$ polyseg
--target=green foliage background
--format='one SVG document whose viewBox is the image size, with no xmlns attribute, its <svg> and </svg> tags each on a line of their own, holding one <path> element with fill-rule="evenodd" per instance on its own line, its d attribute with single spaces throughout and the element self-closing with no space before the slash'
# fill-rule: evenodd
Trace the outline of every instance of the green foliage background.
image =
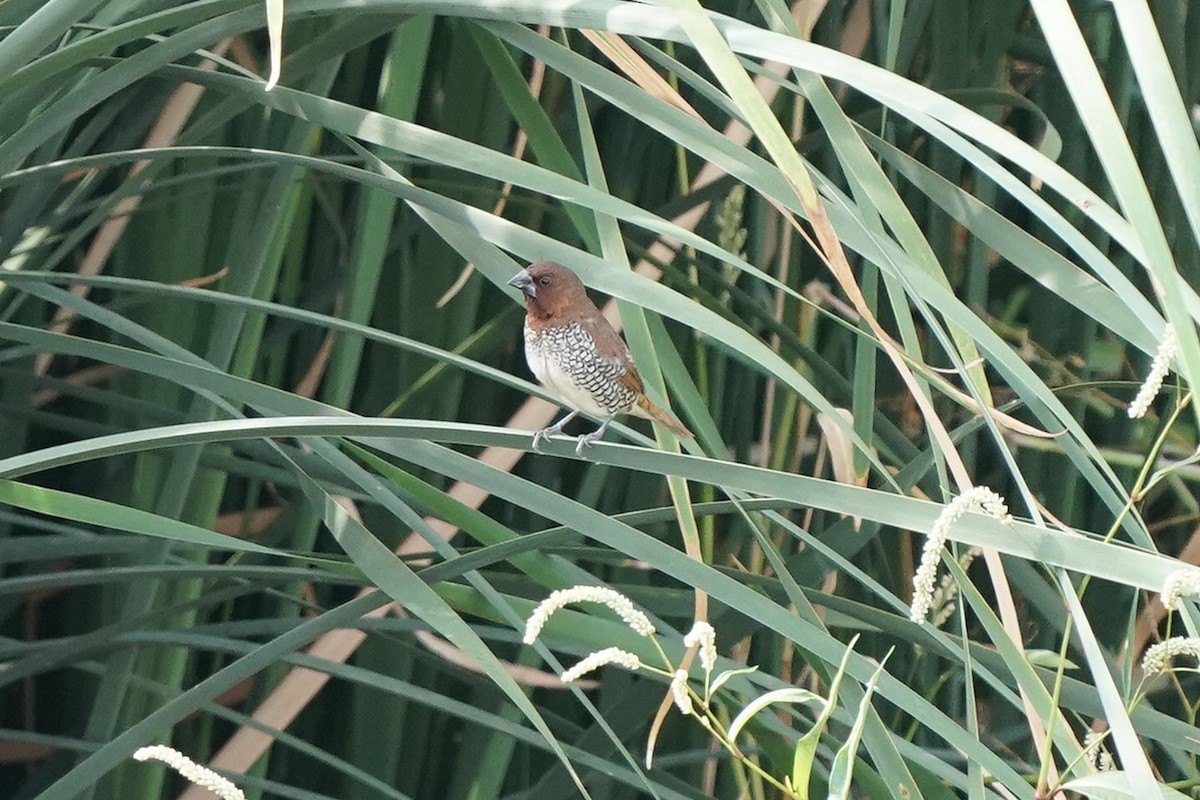
<svg viewBox="0 0 1200 800">
<path fill-rule="evenodd" d="M 619 588 L 655 617 L 671 654 L 707 596 L 724 666 L 759 666 L 728 684 L 723 714 L 770 690 L 798 684 L 824 694 L 852 636 L 859 635 L 827 734 L 818 741 L 810 794 L 878 798 L 1045 798 L 1064 783 L 1091 797 L 1196 796 L 1195 675 L 1184 671 L 1143 684 L 1137 662 L 1148 641 L 1197 631 L 1194 602 L 1165 618 L 1154 594 L 1198 550 L 1193 377 L 1198 372 L 1200 9 L 1193 3 L 911 0 L 800 3 L 582 0 L 286 2 L 282 83 L 268 93 L 264 6 L 250 0 L 5 0 L 0 14 L 0 621 L 0 795 L 15 798 L 163 798 L 182 788 L 160 768 L 128 761 L 136 747 L 158 741 L 230 769 L 248 793 L 291 798 L 777 797 L 690 721 L 668 714 L 649 770 L 642 763 L 664 682 L 610 668 L 587 690 L 530 685 L 537 675 L 613 643 L 651 657 L 647 644 L 593 608 L 557 616 L 537 649 L 520 645 L 521 620 L 552 589 L 592 581 Z M 504 282 L 526 262 L 547 257 L 571 265 L 600 296 L 613 296 L 648 386 L 698 434 L 682 451 L 634 423 L 577 459 L 567 439 L 529 455 L 530 429 L 550 422 L 520 354 L 521 307 Z M 962 605 L 939 630 L 907 619 L 913 569 L 942 506 L 974 484 L 1006 497 L 1014 525 L 969 514 L 951 528 L 952 553 L 985 548 L 966 574 L 948 562 Z M 819 710 L 790 706 L 759 715 L 738 741 L 746 755 L 781 776 Z M 1145 420 L 1125 415 L 1169 321 L 1180 335 L 1176 373 Z M 848 794 L 828 781 L 834 754 L 857 718 L 864 733 Z M 1087 730 L 1107 731 L 1121 771 L 1096 776 L 1080 751 Z M 858 712 L 864 685 L 890 650 L 868 712 Z M 844 243 L 851 271 L 835 274 L 837 260 L 823 229 Z M 638 84 L 639 61 L 668 80 Z M 631 47 L 616 64 L 598 45 Z M 395 600 L 403 613 L 363 617 Z"/>
</svg>

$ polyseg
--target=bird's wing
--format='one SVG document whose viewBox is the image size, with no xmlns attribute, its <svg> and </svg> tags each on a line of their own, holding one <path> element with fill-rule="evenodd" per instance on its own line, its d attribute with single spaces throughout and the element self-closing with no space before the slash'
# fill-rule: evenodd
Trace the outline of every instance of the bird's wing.
<svg viewBox="0 0 1200 800">
<path fill-rule="evenodd" d="M 645 392 L 643 383 L 631 361 L 626 371 L 619 379 L 621 383 L 640 395 L 644 395 Z"/>
<path fill-rule="evenodd" d="M 583 327 L 593 340 L 599 358 L 619 368 L 618 380 L 633 391 L 644 394 L 644 387 L 628 348 L 622 338 L 602 316 L 597 314 L 582 321 Z"/>
</svg>

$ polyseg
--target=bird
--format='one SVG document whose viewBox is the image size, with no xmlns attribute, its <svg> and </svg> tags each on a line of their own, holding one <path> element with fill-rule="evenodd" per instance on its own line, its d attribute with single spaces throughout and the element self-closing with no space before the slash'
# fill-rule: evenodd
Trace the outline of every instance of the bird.
<svg viewBox="0 0 1200 800">
<path fill-rule="evenodd" d="M 569 413 L 557 422 L 534 433 L 532 449 L 538 451 L 541 442 L 561 433 L 564 426 L 582 412 L 601 421 L 598 430 L 578 436 L 576 454 L 582 456 L 583 448 L 600 438 L 617 414 L 627 414 L 659 422 L 677 437 L 690 438 L 694 434 L 648 398 L 627 345 L 588 296 L 582 281 L 567 267 L 551 261 L 538 261 L 517 273 L 508 283 L 523 292 L 527 312 L 524 324 L 524 345 L 528 366 L 540 383 L 569 409 Z"/>
</svg>

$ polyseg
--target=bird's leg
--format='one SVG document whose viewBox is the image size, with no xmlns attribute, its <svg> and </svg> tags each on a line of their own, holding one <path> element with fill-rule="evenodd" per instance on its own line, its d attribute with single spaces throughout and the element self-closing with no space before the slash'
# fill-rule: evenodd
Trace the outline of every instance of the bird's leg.
<svg viewBox="0 0 1200 800">
<path fill-rule="evenodd" d="M 534 435 L 532 445 L 532 450 L 536 452 L 541 452 L 539 445 L 542 440 L 548 440 L 551 436 L 560 434 L 564 426 L 578 415 L 580 412 L 576 410 L 570 412 L 556 423 L 538 431 Z"/>
<path fill-rule="evenodd" d="M 610 414 L 601 424 L 599 428 L 591 433 L 580 435 L 577 441 L 576 454 L 582 458 L 582 449 L 602 437 L 606 429 L 616 416 Z"/>
</svg>

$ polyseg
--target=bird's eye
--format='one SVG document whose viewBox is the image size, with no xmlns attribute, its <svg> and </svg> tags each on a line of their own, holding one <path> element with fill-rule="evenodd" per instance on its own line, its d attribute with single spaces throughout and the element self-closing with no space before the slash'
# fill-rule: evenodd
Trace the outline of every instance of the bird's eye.
<svg viewBox="0 0 1200 800">
<path fill-rule="evenodd" d="M 551 278 L 548 276 L 544 276 L 539 278 L 538 282 L 540 285 L 547 286 L 551 284 Z"/>
</svg>

